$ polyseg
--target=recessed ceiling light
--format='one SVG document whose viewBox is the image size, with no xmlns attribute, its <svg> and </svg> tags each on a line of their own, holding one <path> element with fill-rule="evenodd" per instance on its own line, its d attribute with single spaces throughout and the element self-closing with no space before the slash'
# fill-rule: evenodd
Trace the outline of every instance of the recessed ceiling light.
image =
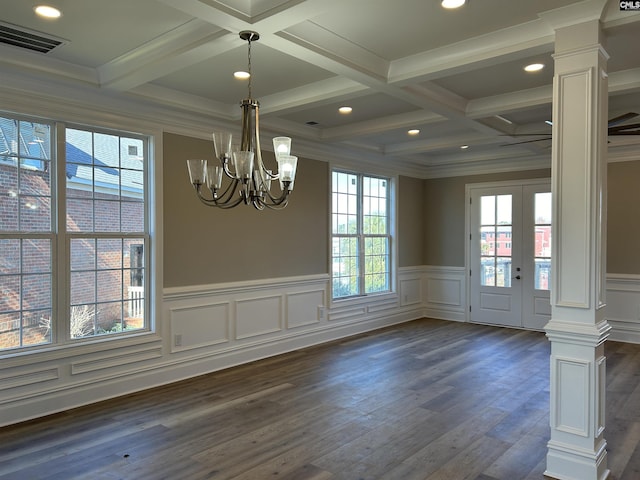
<svg viewBox="0 0 640 480">
<path fill-rule="evenodd" d="M 38 5 L 34 7 L 35 13 L 40 16 L 46 18 L 55 19 L 60 17 L 62 13 L 58 8 L 48 5 Z"/>
<path fill-rule="evenodd" d="M 534 64 L 530 64 L 524 67 L 524 70 L 527 72 L 536 72 L 541 70 L 544 68 L 544 64 L 538 63 L 532 63 Z"/>
<path fill-rule="evenodd" d="M 461 144 L 460 149 L 468 149 L 469 147 L 469 145 L 462 145 Z"/>
<path fill-rule="evenodd" d="M 408 135 L 415 136 L 419 134 L 420 132 L 420 130 L 418 129 L 412 129 L 407 131 Z"/>
<path fill-rule="evenodd" d="M 236 71 L 235 73 L 234 71 L 234 76 L 237 80 L 238 79 L 244 80 L 249 78 L 250 76 L 250 74 L 248 72 L 244 71 Z"/>
<path fill-rule="evenodd" d="M 352 111 L 352 107 L 348 106 L 343 106 L 338 109 L 338 111 L 342 114 L 350 114 Z"/>
<path fill-rule="evenodd" d="M 441 6 L 447 9 L 453 9 L 458 8 L 465 4 L 467 0 L 442 0 L 441 2 Z"/>
</svg>

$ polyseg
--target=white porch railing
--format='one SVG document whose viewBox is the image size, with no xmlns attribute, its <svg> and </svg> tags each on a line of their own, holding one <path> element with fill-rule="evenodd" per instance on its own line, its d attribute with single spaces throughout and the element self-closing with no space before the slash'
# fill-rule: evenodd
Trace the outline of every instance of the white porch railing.
<svg viewBox="0 0 640 480">
<path fill-rule="evenodd" d="M 132 318 L 144 318 L 144 287 L 132 286 L 128 287 L 129 303 L 129 316 Z"/>
</svg>

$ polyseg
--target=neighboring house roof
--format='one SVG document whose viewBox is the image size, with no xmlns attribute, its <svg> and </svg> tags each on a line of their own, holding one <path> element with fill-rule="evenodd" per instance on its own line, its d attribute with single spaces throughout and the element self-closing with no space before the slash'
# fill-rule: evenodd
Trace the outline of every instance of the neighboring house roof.
<svg viewBox="0 0 640 480">
<path fill-rule="evenodd" d="M 66 141 L 66 163 L 65 170 L 69 188 L 86 189 L 92 185 L 104 192 L 112 191 L 117 195 L 141 197 L 144 191 L 142 153 L 142 142 L 138 139 L 99 134 L 92 135 L 91 132 L 68 129 Z M 39 169 L 43 168 L 43 161 L 51 158 L 48 126 L 24 121 L 20 122 L 18 132 L 18 122 L 12 119 L 0 117 L 0 161 L 4 161 L 14 163 L 19 153 L 23 158 L 23 166 Z"/>
<path fill-rule="evenodd" d="M 65 148 L 66 148 L 66 158 L 67 162 L 66 167 L 66 176 L 70 179 L 78 176 L 78 170 L 84 171 L 80 166 L 94 166 L 96 167 L 108 176 L 118 176 L 118 169 L 109 166 L 100 160 L 94 157 L 87 152 L 67 141 Z M 116 179 L 116 186 L 118 183 Z"/>
</svg>

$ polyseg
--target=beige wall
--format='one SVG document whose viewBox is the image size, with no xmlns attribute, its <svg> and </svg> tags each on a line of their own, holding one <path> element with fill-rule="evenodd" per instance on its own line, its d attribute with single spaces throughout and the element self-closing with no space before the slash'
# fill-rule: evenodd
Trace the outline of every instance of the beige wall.
<svg viewBox="0 0 640 480">
<path fill-rule="evenodd" d="M 166 133 L 163 138 L 164 148 L 164 287 L 171 287 L 324 273 L 328 273 L 329 203 L 329 163 L 300 159 L 295 189 L 290 204 L 285 210 L 256 212 L 252 207 L 239 207 L 227 211 L 206 207 L 198 201 L 189 182 L 186 166 L 186 158 L 211 158 L 214 152 L 210 141 Z M 424 205 L 423 200 L 424 180 L 400 176 L 398 184 L 398 237 L 399 266 L 418 266 L 423 264 L 423 231 Z M 265 161 L 270 161 L 269 152 L 265 152 Z"/>
<path fill-rule="evenodd" d="M 543 178 L 550 178 L 550 169 L 483 175 L 454 177 L 426 180 L 424 190 L 425 225 L 424 230 L 424 264 L 436 266 L 464 266 L 465 258 L 465 185 L 471 183 L 493 182 L 520 179 Z"/>
<path fill-rule="evenodd" d="M 206 207 L 199 202 L 189 181 L 186 165 L 187 158 L 213 158 L 212 142 L 173 134 L 165 134 L 163 138 L 164 182 L 164 287 L 171 287 L 327 273 L 328 269 L 328 163 L 299 158 L 298 171 L 290 205 L 283 211 L 256 211 L 253 207 L 241 206 L 228 210 Z M 265 151 L 265 163 L 273 159 L 273 155 Z"/>
<path fill-rule="evenodd" d="M 424 236 L 424 217 L 425 213 L 424 202 L 424 180 L 408 177 L 400 176 L 398 182 L 398 234 L 397 238 L 398 244 L 398 263 L 400 267 L 420 266 L 424 264 L 424 260 L 423 256 L 424 252 L 423 246 Z"/>
<path fill-rule="evenodd" d="M 164 135 L 164 286 L 169 287 L 328 273 L 329 203 L 329 163 L 300 158 L 299 171 L 291 203 L 285 210 L 256 212 L 252 207 L 240 207 L 227 211 L 205 207 L 196 198 L 188 179 L 185 162 L 186 158 L 212 158 L 212 146 L 210 141 L 169 134 Z M 425 265 L 444 266 L 464 266 L 465 246 L 465 184 L 550 177 L 550 170 L 529 171 L 423 180 L 401 176 L 398 181 L 398 263 L 400 267 Z M 640 257 L 636 243 L 640 234 L 640 161 L 609 164 L 608 273 L 640 274 Z M 266 161 L 272 160 L 266 152 Z"/>
<path fill-rule="evenodd" d="M 426 180 L 424 184 L 425 228 L 424 226 L 424 265 L 447 266 L 464 266 L 465 244 L 464 238 L 465 226 L 465 184 L 470 183 L 477 183 L 519 179 L 546 178 L 550 176 L 549 169 L 524 172 L 511 172 L 502 174 L 456 177 Z M 612 163 L 608 165 L 608 218 L 607 241 L 607 273 L 640 274 L 640 249 L 637 242 L 640 237 L 640 161 Z"/>
<path fill-rule="evenodd" d="M 640 161 L 610 163 L 608 169 L 608 223 L 607 246 L 607 272 L 621 274 L 640 274 Z"/>
</svg>

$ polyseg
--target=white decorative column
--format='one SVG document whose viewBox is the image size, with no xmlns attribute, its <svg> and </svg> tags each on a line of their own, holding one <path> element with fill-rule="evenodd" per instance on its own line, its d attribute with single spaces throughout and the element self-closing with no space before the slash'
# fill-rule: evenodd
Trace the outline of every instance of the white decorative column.
<svg viewBox="0 0 640 480">
<path fill-rule="evenodd" d="M 604 315 L 606 262 L 605 252 L 606 218 L 606 135 L 608 106 L 606 64 L 608 56 L 601 44 L 602 34 L 599 20 L 577 24 L 556 29 L 556 44 L 553 101 L 553 150 L 552 154 L 553 224 L 552 318 L 545 329 L 551 344 L 550 414 L 551 436 L 548 447 L 546 476 L 564 480 L 602 480 L 608 477 L 606 442 L 604 438 L 605 418 L 605 368 L 604 345 L 610 329 Z"/>
</svg>

